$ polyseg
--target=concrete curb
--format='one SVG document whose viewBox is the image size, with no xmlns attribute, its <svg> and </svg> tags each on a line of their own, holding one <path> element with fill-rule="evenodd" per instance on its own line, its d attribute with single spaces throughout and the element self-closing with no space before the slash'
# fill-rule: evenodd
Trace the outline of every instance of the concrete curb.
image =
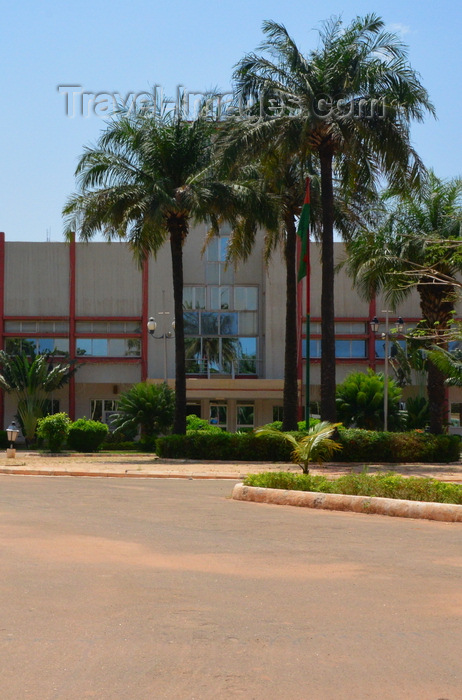
<svg viewBox="0 0 462 700">
<path fill-rule="evenodd" d="M 183 474 L 161 473 L 129 472 L 111 472 L 52 470 L 40 469 L 4 468 L 0 468 L 0 475 L 40 476 L 79 477 L 121 478 L 151 478 L 164 479 L 168 478 L 175 479 L 223 479 L 236 481 L 239 477 L 229 475 Z"/>
<path fill-rule="evenodd" d="M 353 496 L 266 488 L 245 486 L 242 482 L 234 486 L 232 498 L 237 500 L 280 505 L 286 505 L 322 509 L 384 515 L 399 517 L 416 518 L 449 522 L 462 522 L 462 505 L 423 502 L 375 497 Z"/>
</svg>

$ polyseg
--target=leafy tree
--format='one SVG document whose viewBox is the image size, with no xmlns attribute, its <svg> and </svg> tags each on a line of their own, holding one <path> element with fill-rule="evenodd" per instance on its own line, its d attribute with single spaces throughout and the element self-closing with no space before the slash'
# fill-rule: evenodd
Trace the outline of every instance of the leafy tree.
<svg viewBox="0 0 462 700">
<path fill-rule="evenodd" d="M 445 377 L 445 384 L 449 386 L 454 386 L 458 387 L 462 386 L 462 350 L 458 349 L 451 351 L 446 350 L 440 347 L 434 347 L 429 353 L 429 358 L 434 365 L 440 370 Z"/>
<path fill-rule="evenodd" d="M 417 185 L 423 168 L 410 142 L 409 131 L 411 119 L 422 121 L 425 111 L 434 112 L 427 93 L 407 61 L 406 49 L 397 36 L 385 31 L 383 20 L 372 14 L 354 20 L 346 28 L 338 18 L 326 22 L 320 34 L 320 46 L 306 56 L 302 54 L 284 26 L 271 21 L 262 24 L 266 39 L 260 48 L 265 55 L 248 54 L 239 62 L 235 75 L 241 111 L 247 100 L 257 101 L 262 109 L 255 117 L 253 106 L 245 116 L 246 126 L 225 150 L 228 163 L 245 152 L 250 159 L 256 157 L 271 144 L 282 144 L 286 153 L 297 154 L 303 163 L 309 155 L 319 164 L 320 178 L 322 263 L 321 315 L 322 319 L 321 414 L 324 420 L 335 420 L 335 383 L 334 274 L 333 242 L 334 222 L 334 180 L 343 181 L 346 192 L 357 192 L 361 187 L 373 192 L 378 175 L 385 175 L 393 186 L 401 188 L 406 184 Z"/>
<path fill-rule="evenodd" d="M 239 187 L 218 179 L 214 168 L 213 137 L 216 126 L 203 117 L 189 123 L 177 113 L 162 112 L 153 104 L 142 109 L 126 111 L 121 110 L 102 133 L 95 148 L 87 148 L 81 158 L 76 171 L 80 191 L 70 197 L 63 211 L 66 217 L 65 233 L 69 237 L 73 231 L 78 231 L 80 239 L 88 240 L 101 231 L 107 240 L 125 239 L 141 264 L 151 253 L 155 256 L 162 246 L 169 242 L 172 262 L 175 323 L 175 409 L 174 432 L 186 433 L 186 400 L 185 347 L 183 309 L 183 246 L 188 234 L 191 221 L 208 221 L 214 233 L 218 233 L 220 221 L 229 221 L 233 226 L 245 210 L 250 198 L 254 214 L 258 209 L 259 194 L 240 183 Z"/>
<path fill-rule="evenodd" d="M 289 432 L 282 432 L 274 428 L 260 428 L 255 431 L 256 436 L 272 436 L 287 441 L 293 448 L 291 457 L 294 464 L 298 464 L 301 468 L 304 474 L 309 474 L 309 464 L 313 462 L 322 463 L 331 459 L 334 452 L 341 449 L 341 445 L 330 438 L 341 423 L 333 424 L 326 422 L 321 422 L 310 428 L 307 434 L 303 437 L 298 439 Z"/>
<path fill-rule="evenodd" d="M 406 424 L 406 430 L 423 429 L 428 425 L 430 413 L 429 408 L 429 401 L 423 396 L 411 396 L 406 399 L 406 416 L 405 420 Z"/>
<path fill-rule="evenodd" d="M 354 372 L 348 375 L 344 381 L 337 388 L 337 414 L 347 428 L 352 425 L 369 430 L 379 430 L 383 428 L 384 420 L 384 374 L 376 374 L 370 368 L 367 373 Z M 390 427 L 396 429 L 400 427 L 399 404 L 402 392 L 392 379 L 388 379 L 388 423 Z"/>
<path fill-rule="evenodd" d="M 165 383 L 158 385 L 143 382 L 134 385 L 125 393 L 121 394 L 118 400 L 118 415 L 114 415 L 112 422 L 117 431 L 126 432 L 140 429 L 142 437 L 150 438 L 170 430 L 173 422 L 175 406 L 175 395 L 173 390 Z"/>
<path fill-rule="evenodd" d="M 430 171 L 427 186 L 417 193 L 409 193 L 399 197 L 385 198 L 382 207 L 377 213 L 376 226 L 364 231 L 347 245 L 348 258 L 346 264 L 361 295 L 369 299 L 381 290 L 385 293 L 385 299 L 395 309 L 415 288 L 419 295 L 423 320 L 413 334 L 414 344 L 420 339 L 420 347 L 429 348 L 433 344 L 445 349 L 455 308 L 456 290 L 451 280 L 462 268 L 462 257 L 459 246 L 452 246 L 453 242 L 460 242 L 462 219 L 462 181 L 458 179 L 447 181 L 440 180 Z M 435 434 L 443 432 L 446 420 L 445 413 L 445 388 L 444 375 L 432 359 L 428 358 L 426 365 L 427 373 L 427 393 L 430 406 L 430 431 Z M 443 279 L 437 284 L 426 272 L 428 267 L 438 271 Z"/>
<path fill-rule="evenodd" d="M 51 393 L 61 388 L 68 382 L 77 369 L 71 364 L 56 364 L 46 355 L 31 355 L 23 353 L 10 355 L 0 350 L 0 388 L 14 396 L 17 402 L 17 414 L 27 443 L 34 441 L 38 419 L 43 417 L 50 398 Z"/>
</svg>

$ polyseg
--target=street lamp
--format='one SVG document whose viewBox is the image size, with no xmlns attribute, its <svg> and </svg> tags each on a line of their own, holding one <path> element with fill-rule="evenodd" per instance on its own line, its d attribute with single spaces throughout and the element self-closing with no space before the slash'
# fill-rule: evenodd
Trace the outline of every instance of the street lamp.
<svg viewBox="0 0 462 700">
<path fill-rule="evenodd" d="M 382 313 L 385 314 L 385 332 L 380 333 L 385 342 L 384 365 L 384 431 L 388 432 L 388 380 L 389 362 L 388 364 L 389 356 L 389 342 L 391 335 L 389 331 L 389 314 L 392 312 L 388 310 L 383 310 Z M 375 334 L 378 333 L 379 327 L 379 322 L 376 316 L 370 322 L 371 331 Z M 398 333 L 402 333 L 404 329 L 404 321 L 400 316 L 395 323 L 396 330 Z"/>
<path fill-rule="evenodd" d="M 165 331 L 165 318 L 171 312 L 165 311 L 165 289 L 162 292 L 163 307 L 162 305 L 163 310 L 159 314 L 162 318 L 163 331 L 161 335 L 155 335 L 157 324 L 154 317 L 150 317 L 147 323 L 147 328 L 150 335 L 155 339 L 163 339 L 164 369 L 164 382 L 167 383 L 167 340 L 171 339 L 174 335 L 175 325 L 175 321 L 172 322 L 172 330 Z"/>
<path fill-rule="evenodd" d="M 13 420 L 6 430 L 8 442 L 10 443 L 10 447 L 7 451 L 7 457 L 14 458 L 16 454 L 16 450 L 14 448 L 14 444 L 17 438 L 19 431 L 14 420 Z"/>
</svg>

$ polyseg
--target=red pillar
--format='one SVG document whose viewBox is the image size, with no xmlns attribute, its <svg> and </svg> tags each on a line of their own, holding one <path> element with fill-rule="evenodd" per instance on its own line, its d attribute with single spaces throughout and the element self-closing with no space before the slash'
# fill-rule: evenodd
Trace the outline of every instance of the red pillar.
<svg viewBox="0 0 462 700">
<path fill-rule="evenodd" d="M 5 280 L 5 233 L 0 231 L 0 349 L 4 349 L 4 302 Z M 4 395 L 3 391 L 0 391 L 0 428 L 4 429 Z"/>
<path fill-rule="evenodd" d="M 146 381 L 148 374 L 148 337 L 147 322 L 149 315 L 148 304 L 149 306 L 149 260 L 147 256 L 143 262 L 142 271 L 142 308 L 141 331 L 141 381 Z"/>
<path fill-rule="evenodd" d="M 71 360 L 75 360 L 76 356 L 75 321 L 76 291 L 76 248 L 75 235 L 74 232 L 71 236 L 69 250 L 69 354 Z M 70 378 L 69 385 L 69 417 L 73 422 L 75 419 L 75 374 Z"/>
<path fill-rule="evenodd" d="M 375 373 L 376 369 L 376 364 L 375 343 L 376 337 L 374 333 L 371 328 L 370 323 L 368 323 L 368 348 L 369 366 Z M 369 306 L 369 322 L 376 316 L 376 299 L 374 295 L 374 298 L 370 301 Z"/>
</svg>

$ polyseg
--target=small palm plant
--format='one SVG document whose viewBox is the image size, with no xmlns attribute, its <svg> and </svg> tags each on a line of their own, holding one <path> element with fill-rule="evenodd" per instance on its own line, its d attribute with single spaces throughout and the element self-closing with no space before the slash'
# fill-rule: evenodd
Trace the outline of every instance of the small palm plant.
<svg viewBox="0 0 462 700">
<path fill-rule="evenodd" d="M 320 464 L 331 459 L 334 452 L 341 450 L 342 446 L 337 442 L 330 438 L 341 423 L 332 423 L 324 421 L 310 428 L 307 434 L 299 440 L 292 433 L 285 433 L 273 428 L 260 428 L 255 431 L 257 436 L 270 436 L 277 437 L 286 441 L 292 445 L 293 449 L 291 453 L 292 462 L 300 466 L 304 474 L 309 474 L 309 464 L 313 462 Z"/>
</svg>

